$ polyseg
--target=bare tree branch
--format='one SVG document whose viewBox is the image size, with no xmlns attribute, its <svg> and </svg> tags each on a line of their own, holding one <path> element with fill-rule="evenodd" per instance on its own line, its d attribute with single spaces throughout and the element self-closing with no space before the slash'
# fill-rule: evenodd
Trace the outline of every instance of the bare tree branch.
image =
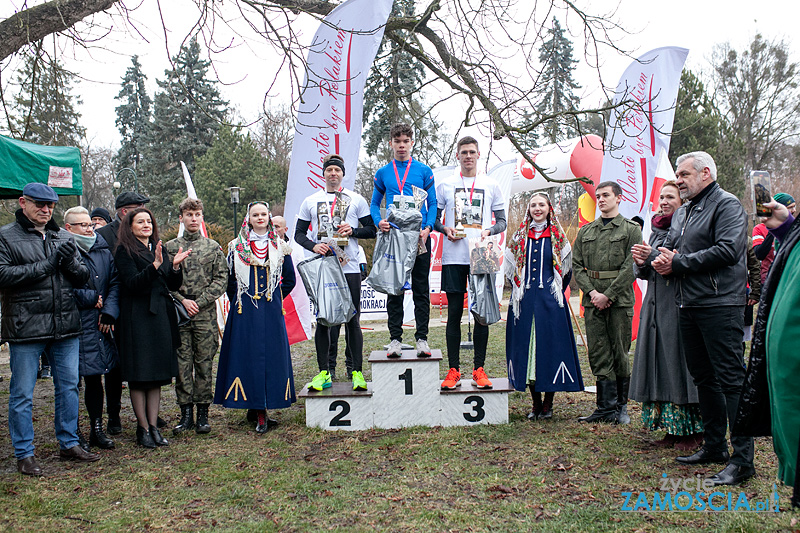
<svg viewBox="0 0 800 533">
<path fill-rule="evenodd" d="M 53 0 L 16 13 L 0 23 L 0 62 L 26 45 L 39 40 L 50 34 L 68 30 L 77 23 L 93 14 L 105 11 L 121 0 Z"/>
</svg>

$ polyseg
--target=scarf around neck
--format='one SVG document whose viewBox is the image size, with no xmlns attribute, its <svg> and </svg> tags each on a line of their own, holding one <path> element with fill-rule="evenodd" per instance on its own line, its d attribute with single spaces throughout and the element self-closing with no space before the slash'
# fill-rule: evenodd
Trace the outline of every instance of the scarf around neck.
<svg viewBox="0 0 800 533">
<path fill-rule="evenodd" d="M 249 220 L 249 214 L 244 219 L 238 237 L 229 243 L 229 269 L 234 273 L 237 283 L 237 307 L 240 314 L 242 307 L 241 302 L 243 294 L 248 294 L 253 305 L 258 308 L 257 301 L 263 293 L 267 301 L 271 301 L 273 292 L 280 282 L 284 255 L 291 255 L 291 248 L 286 241 L 277 237 L 272 223 L 271 216 L 265 235 L 259 235 L 250 229 Z M 254 268 L 262 267 L 267 269 L 267 286 L 264 291 L 255 291 L 253 295 L 249 295 L 251 265 Z M 263 259 L 258 258 L 254 252 L 252 243 L 266 244 L 267 250 L 267 257 Z"/>
<path fill-rule="evenodd" d="M 511 304 L 517 318 L 519 314 L 519 303 L 524 295 L 525 290 L 530 288 L 530 283 L 524 283 L 529 233 L 542 232 L 539 238 L 544 238 L 549 233 L 552 249 L 553 270 L 556 274 L 550 286 L 550 291 L 560 308 L 564 306 L 563 279 L 572 270 L 571 247 L 551 205 L 549 214 L 550 222 L 534 223 L 529 211 L 518 229 L 512 237 L 505 257 L 506 275 L 512 285 Z"/>
</svg>

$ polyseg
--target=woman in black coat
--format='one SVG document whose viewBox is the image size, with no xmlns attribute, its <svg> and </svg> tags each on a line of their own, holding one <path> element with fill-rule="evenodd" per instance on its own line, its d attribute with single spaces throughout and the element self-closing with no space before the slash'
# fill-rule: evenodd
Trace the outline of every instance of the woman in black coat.
<svg viewBox="0 0 800 533">
<path fill-rule="evenodd" d="M 137 443 L 148 448 L 169 445 L 157 428 L 157 422 L 162 386 L 169 384 L 178 371 L 176 351 L 180 344 L 175 307 L 169 291 L 179 289 L 182 283 L 181 263 L 191 252 L 180 249 L 173 259 L 159 240 L 157 225 L 151 212 L 145 208 L 139 208 L 128 213 L 120 225 L 115 260 L 121 284 L 120 297 L 120 314 L 116 330 L 123 379 L 128 381 L 132 405 L 138 421 Z"/>
<path fill-rule="evenodd" d="M 107 437 L 103 429 L 103 377 L 119 364 L 113 336 L 113 326 L 119 315 L 119 281 L 112 254 L 104 239 L 94 232 L 88 210 L 77 205 L 64 213 L 65 228 L 72 234 L 82 258 L 90 273 L 86 286 L 74 290 L 75 297 L 81 316 L 79 375 L 85 379 L 85 402 L 91 423 L 90 445 L 106 449 L 115 448 L 114 441 Z M 107 383 L 108 395 L 112 394 L 112 387 Z"/>
</svg>

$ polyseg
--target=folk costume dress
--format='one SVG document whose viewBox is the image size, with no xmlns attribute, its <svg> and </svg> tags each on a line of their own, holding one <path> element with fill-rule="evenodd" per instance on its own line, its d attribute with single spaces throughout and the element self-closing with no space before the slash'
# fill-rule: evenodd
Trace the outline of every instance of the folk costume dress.
<svg viewBox="0 0 800 533">
<path fill-rule="evenodd" d="M 227 293 L 231 304 L 221 346 L 214 402 L 228 408 L 261 410 L 289 407 L 296 400 L 290 351 L 282 305 L 283 297 L 289 294 L 295 284 L 295 276 L 290 254 L 292 250 L 283 239 L 277 238 L 270 223 L 267 234 L 261 236 L 249 229 L 249 217 L 245 217 L 239 236 L 229 244 L 228 264 L 229 270 Z"/>
<path fill-rule="evenodd" d="M 574 335 L 564 293 L 571 277 L 571 247 L 558 222 L 535 224 L 529 214 L 512 238 L 504 262 L 512 290 L 506 333 L 506 353 L 509 379 L 516 390 L 524 391 L 529 382 L 535 382 L 536 392 L 579 391 L 584 390 Z M 551 208 L 550 219 L 556 221 Z"/>
<path fill-rule="evenodd" d="M 656 273 L 650 266 L 652 260 L 659 255 L 658 248 L 663 245 L 670 227 L 672 215 L 653 217 L 652 233 L 650 237 L 651 255 L 643 266 L 633 265 L 636 276 L 649 282 L 642 306 L 629 394 L 629 398 L 642 403 L 642 420 L 644 427 L 650 430 L 666 429 L 670 435 L 685 436 L 703 432 L 697 389 L 688 370 L 681 343 L 677 341 L 679 330 L 678 308 L 675 303 L 674 288 L 669 280 Z"/>
</svg>

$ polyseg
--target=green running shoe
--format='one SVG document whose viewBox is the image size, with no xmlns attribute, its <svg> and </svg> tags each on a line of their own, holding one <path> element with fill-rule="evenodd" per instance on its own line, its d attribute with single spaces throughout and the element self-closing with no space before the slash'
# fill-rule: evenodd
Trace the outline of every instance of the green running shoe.
<svg viewBox="0 0 800 533">
<path fill-rule="evenodd" d="M 330 374 L 326 371 L 322 371 L 314 377 L 311 382 L 307 384 L 308 388 L 318 391 L 322 391 L 323 389 L 328 388 L 332 386 L 332 380 Z"/>
<path fill-rule="evenodd" d="M 353 391 L 367 391 L 367 384 L 363 377 L 362 372 L 358 371 L 352 371 Z"/>
</svg>

